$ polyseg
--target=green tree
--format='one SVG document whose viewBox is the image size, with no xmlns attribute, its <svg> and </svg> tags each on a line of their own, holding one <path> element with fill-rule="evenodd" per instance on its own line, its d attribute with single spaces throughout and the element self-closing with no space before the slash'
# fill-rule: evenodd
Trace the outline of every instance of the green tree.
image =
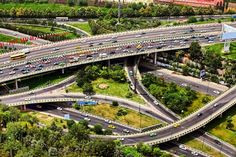
<svg viewBox="0 0 236 157">
<path fill-rule="evenodd" d="M 197 18 L 193 16 L 189 17 L 187 22 L 189 23 L 193 23 L 197 22 Z"/>
<path fill-rule="evenodd" d="M 84 94 L 89 95 L 94 93 L 94 91 L 93 87 L 91 83 L 86 83 L 88 82 L 84 83 L 83 88 L 82 86 L 83 92 Z"/>
<path fill-rule="evenodd" d="M 234 124 L 232 122 L 232 117 L 230 116 L 228 116 L 227 119 L 226 129 L 232 130 L 234 128 Z"/>
<path fill-rule="evenodd" d="M 102 125 L 98 124 L 94 125 L 94 128 L 93 129 L 96 134 L 101 134 L 99 135 L 103 134 Z"/>
<path fill-rule="evenodd" d="M 195 60 L 199 62 L 200 63 L 201 63 L 203 54 L 202 53 L 201 47 L 198 42 L 192 42 L 189 49 L 189 52 L 192 60 Z"/>
<path fill-rule="evenodd" d="M 117 101 L 112 101 L 112 106 L 116 107 L 120 105 L 119 104 Z"/>
<path fill-rule="evenodd" d="M 97 139 L 96 141 L 95 139 L 93 143 L 91 143 L 90 148 L 91 156 L 107 157 L 113 157 L 115 153 L 116 147 L 115 143 L 113 142 L 115 141 L 109 140 L 101 140 Z"/>
</svg>

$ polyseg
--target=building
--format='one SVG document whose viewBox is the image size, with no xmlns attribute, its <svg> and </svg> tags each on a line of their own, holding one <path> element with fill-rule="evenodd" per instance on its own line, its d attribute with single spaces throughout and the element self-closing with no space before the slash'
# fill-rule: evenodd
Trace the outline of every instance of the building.
<svg viewBox="0 0 236 157">
<path fill-rule="evenodd" d="M 170 3 L 184 5 L 194 6 L 201 7 L 205 7 L 214 6 L 212 7 L 219 6 L 223 6 L 224 0 L 154 0 L 154 3 Z"/>
</svg>

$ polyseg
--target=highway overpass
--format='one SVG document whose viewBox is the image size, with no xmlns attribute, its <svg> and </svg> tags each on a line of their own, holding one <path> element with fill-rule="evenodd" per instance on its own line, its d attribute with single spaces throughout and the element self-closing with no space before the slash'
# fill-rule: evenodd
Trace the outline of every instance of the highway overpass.
<svg viewBox="0 0 236 157">
<path fill-rule="evenodd" d="M 132 145 L 142 142 L 150 144 L 155 144 L 162 143 L 173 140 L 185 135 L 198 129 L 202 127 L 218 116 L 231 107 L 236 103 L 236 86 L 233 87 L 208 104 L 198 111 L 184 118 L 165 127 L 142 133 L 139 133 L 131 135 L 109 136 L 97 136 L 95 137 L 107 138 L 111 139 L 124 138 L 123 144 Z M 20 105 L 40 103 L 53 102 L 78 101 L 78 95 L 72 94 L 64 94 L 62 95 L 49 95 L 37 97 L 31 96 L 31 100 L 29 97 L 22 97 L 18 99 L 13 99 L 15 100 L 10 99 L 4 102 L 5 103 L 10 106 L 15 106 Z M 158 135 L 154 137 L 150 137 L 149 134 L 154 132 Z M 198 117 L 198 113 L 202 113 L 202 115 Z"/>
<path fill-rule="evenodd" d="M 214 43 L 221 42 L 219 36 L 221 33 L 221 24 L 207 24 L 203 25 L 191 25 L 171 27 L 165 27 L 118 33 L 88 37 L 49 44 L 31 48 L 25 59 L 21 60 L 16 60 L 14 61 L 10 59 L 11 55 L 20 53 L 22 51 L 16 51 L 6 54 L 0 55 L 0 68 L 4 72 L 0 76 L 0 83 L 2 83 L 13 80 L 50 71 L 58 70 L 89 63 L 104 61 L 119 58 L 124 58 L 130 56 L 142 55 L 146 54 L 162 52 L 165 51 L 183 49 L 188 48 L 190 43 L 195 40 L 197 40 L 203 45 L 209 44 L 207 37 L 215 37 Z M 23 74 L 21 70 L 26 66 L 27 62 L 31 63 L 32 67 L 27 68 L 28 72 Z M 71 58 L 77 57 L 76 62 L 71 63 Z M 12 73 L 14 67 L 19 69 Z M 137 45 L 141 45 L 141 48 L 137 49 Z M 232 26 L 236 26 L 236 23 L 232 23 Z M 42 61 L 46 58 L 46 60 Z"/>
</svg>

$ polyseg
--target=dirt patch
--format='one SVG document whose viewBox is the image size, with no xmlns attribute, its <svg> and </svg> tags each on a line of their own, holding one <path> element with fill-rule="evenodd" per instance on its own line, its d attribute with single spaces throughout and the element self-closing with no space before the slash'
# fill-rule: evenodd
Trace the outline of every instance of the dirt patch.
<svg viewBox="0 0 236 157">
<path fill-rule="evenodd" d="M 101 84 L 100 85 L 99 83 L 98 88 L 103 89 L 105 89 L 109 88 L 109 85 L 108 85 L 104 83 Z"/>
</svg>

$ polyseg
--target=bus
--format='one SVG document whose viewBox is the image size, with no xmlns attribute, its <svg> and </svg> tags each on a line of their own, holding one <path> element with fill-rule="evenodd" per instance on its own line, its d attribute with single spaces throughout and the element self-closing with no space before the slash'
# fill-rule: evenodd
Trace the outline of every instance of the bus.
<svg viewBox="0 0 236 157">
<path fill-rule="evenodd" d="M 14 54 L 9 57 L 13 60 L 24 59 L 26 56 L 26 54 L 22 52 L 23 53 Z"/>
</svg>

